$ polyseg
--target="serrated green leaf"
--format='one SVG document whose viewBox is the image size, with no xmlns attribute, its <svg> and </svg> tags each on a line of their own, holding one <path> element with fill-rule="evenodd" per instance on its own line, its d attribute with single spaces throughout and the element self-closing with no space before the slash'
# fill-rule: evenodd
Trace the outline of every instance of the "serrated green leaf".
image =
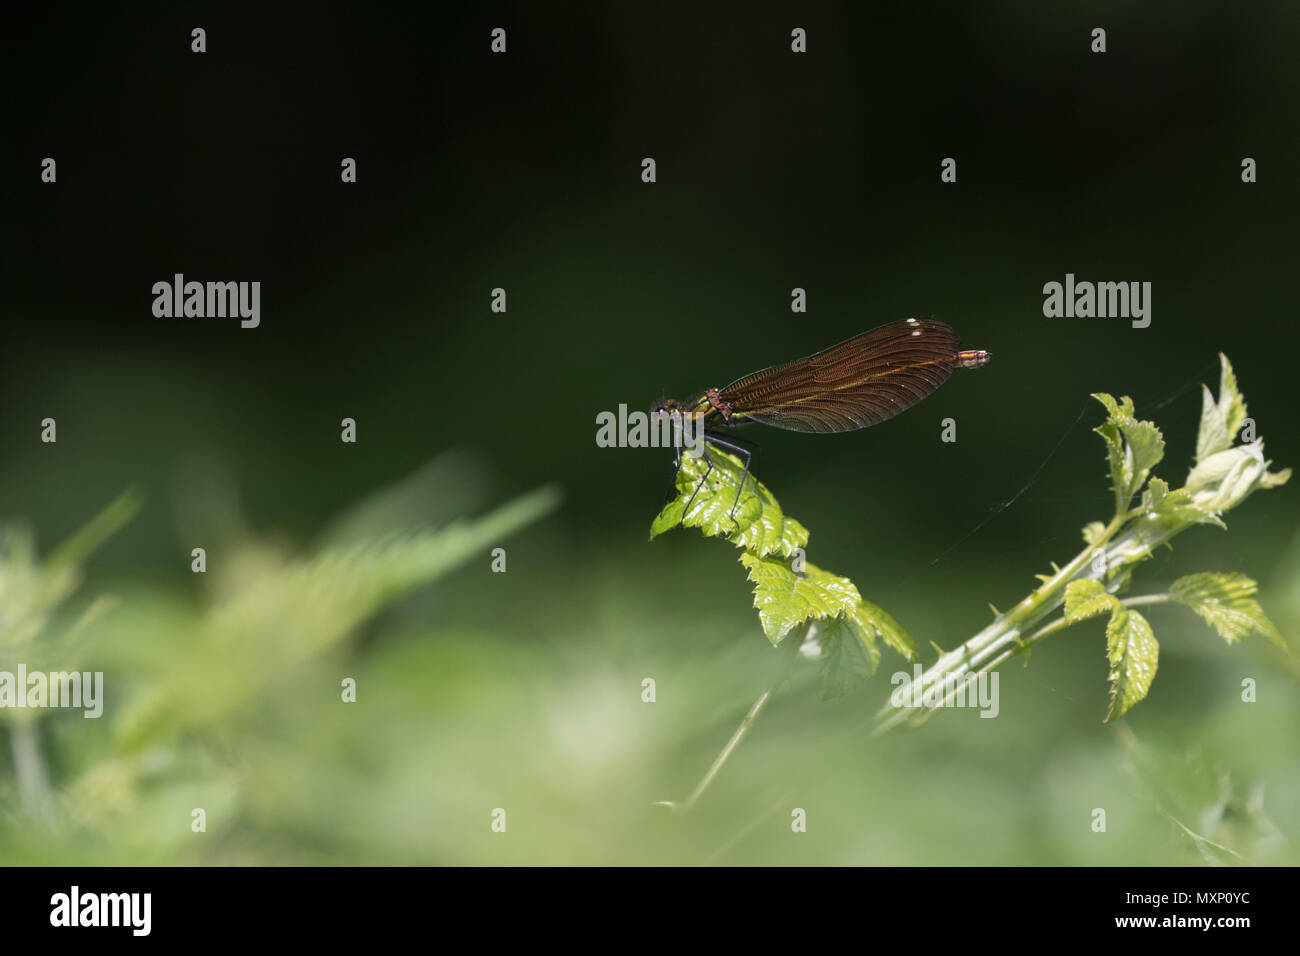
<svg viewBox="0 0 1300 956">
<path fill-rule="evenodd" d="M 1227 429 L 1225 419 L 1207 386 L 1202 385 L 1202 412 L 1197 441 L 1196 461 L 1199 462 L 1212 455 L 1233 447 L 1232 435 Z"/>
<path fill-rule="evenodd" d="M 1151 469 L 1163 459 L 1165 448 L 1164 439 L 1158 427 L 1153 422 L 1134 420 L 1121 427 L 1131 452 L 1133 475 L 1132 483 L 1129 490 L 1131 495 L 1139 491 L 1150 473 Z"/>
<path fill-rule="evenodd" d="M 1116 424 L 1119 419 L 1132 418 L 1134 414 L 1134 409 L 1131 398 L 1125 396 L 1118 402 L 1110 394 L 1102 392 L 1091 395 L 1103 405 L 1107 412 L 1108 420 Z"/>
<path fill-rule="evenodd" d="M 823 701 L 843 696 L 853 691 L 873 675 L 880 661 L 881 653 L 873 642 L 864 641 L 859 632 L 842 614 L 820 625 L 819 629 L 822 651 L 822 661 Z"/>
<path fill-rule="evenodd" d="M 883 641 L 910 662 L 918 657 L 912 637 L 892 616 L 871 602 L 860 600 L 856 605 L 827 620 L 819 629 L 823 652 L 823 699 L 833 699 L 849 692 L 875 672 L 881 657 L 877 641 Z"/>
<path fill-rule="evenodd" d="M 1082 530 L 1083 540 L 1089 545 L 1095 545 L 1104 538 L 1106 527 L 1104 523 L 1098 521 L 1094 521 L 1085 526 Z"/>
<path fill-rule="evenodd" d="M 1243 425 L 1248 414 L 1244 398 L 1239 391 L 1234 372 L 1226 355 L 1219 353 L 1221 364 L 1221 374 L 1219 398 L 1219 407 L 1226 422 L 1229 435 L 1235 437 Z"/>
<path fill-rule="evenodd" d="M 1161 479 L 1153 477 L 1148 483 L 1143 496 L 1142 507 L 1144 511 L 1153 514 L 1159 511 L 1169 491 L 1169 485 Z"/>
<path fill-rule="evenodd" d="M 754 585 L 754 595 L 753 606 L 758 610 L 760 623 L 765 634 L 775 646 L 793 629 L 811 616 L 811 609 L 797 599 L 796 590 L 799 576 L 782 562 L 771 557 L 762 557 L 745 552 L 739 558 L 748 571 L 747 577 Z"/>
<path fill-rule="evenodd" d="M 1125 396 L 1118 402 L 1107 393 L 1096 393 L 1094 397 L 1107 409 L 1108 421 L 1093 430 L 1106 442 L 1112 485 L 1116 498 L 1117 510 L 1125 509 L 1134 494 L 1141 490 L 1152 468 L 1163 459 L 1165 446 L 1162 434 L 1153 422 L 1136 419 L 1132 398 Z"/>
<path fill-rule="evenodd" d="M 1144 506 L 1153 517 L 1179 523 L 1184 522 L 1196 524 L 1210 524 L 1226 529 L 1226 525 L 1218 515 L 1199 504 L 1184 487 L 1162 494 L 1144 495 Z M 1158 482 L 1167 489 L 1167 485 L 1154 477 L 1149 484 L 1149 488 Z M 1158 502 L 1152 507 L 1148 507 L 1154 502 Z"/>
<path fill-rule="evenodd" d="M 1232 644 L 1253 631 L 1262 634 L 1284 649 L 1285 644 L 1279 631 L 1263 612 L 1261 606 L 1251 596 L 1257 592 L 1257 583 L 1245 575 L 1233 572 L 1203 572 L 1185 576 L 1174 582 L 1169 593 L 1173 599 L 1189 607 L 1205 620 L 1227 643 Z"/>
<path fill-rule="evenodd" d="M 802 524 L 785 514 L 771 492 L 751 474 L 745 476 L 744 464 L 736 457 L 711 445 L 707 450 L 712 469 L 703 457 L 695 458 L 684 455 L 676 479 L 676 497 L 660 511 L 652 523 L 650 533 L 652 539 L 678 525 L 699 528 L 704 535 L 726 538 L 737 546 L 759 555 L 778 554 L 786 558 L 797 548 L 806 546 L 809 532 Z M 736 491 L 741 485 L 742 475 L 745 480 L 733 518 L 732 509 L 737 500 Z"/>
<path fill-rule="evenodd" d="M 1216 401 L 1207 387 L 1202 386 L 1202 414 L 1197 444 L 1196 462 L 1200 462 L 1207 457 L 1231 448 L 1247 416 L 1247 410 L 1244 398 L 1239 391 L 1233 370 L 1227 357 L 1220 352 L 1221 372 L 1219 395 Z"/>
<path fill-rule="evenodd" d="M 1109 587 L 1114 595 L 1126 593 L 1129 588 L 1136 565 L 1132 564 L 1127 564 L 1117 573 L 1111 572 L 1109 579 L 1110 582 Z M 1139 560 L 1144 560 L 1151 553 L 1148 551 L 1146 556 L 1144 556 Z"/>
<path fill-rule="evenodd" d="M 1123 715 L 1147 695 L 1158 666 L 1158 644 L 1148 622 L 1139 612 L 1118 605 L 1114 610 L 1107 628 L 1107 658 L 1111 668 L 1107 679 L 1111 682 L 1110 706 L 1106 720 L 1110 721 Z"/>
<path fill-rule="evenodd" d="M 1086 578 L 1072 581 L 1067 583 L 1064 608 L 1064 615 L 1067 622 L 1074 623 L 1112 610 L 1118 606 L 1118 599 L 1112 594 L 1108 592 L 1103 584 L 1095 579 Z"/>
<path fill-rule="evenodd" d="M 796 627 L 808 619 L 825 620 L 852 609 L 862 601 L 857 590 L 849 579 L 836 576 L 807 563 L 803 575 L 795 573 L 785 562 L 773 557 L 762 557 L 747 551 L 740 556 L 740 561 L 748 570 L 748 578 L 755 586 L 754 606 L 759 612 L 760 623 L 768 639 L 776 646 Z"/>
<path fill-rule="evenodd" d="M 877 605 L 864 599 L 859 599 L 857 606 L 844 613 L 845 620 L 856 630 L 863 641 L 871 643 L 873 649 L 875 639 L 880 639 L 909 662 L 917 659 L 917 650 L 912 636 L 895 618 Z"/>
<path fill-rule="evenodd" d="M 1116 510 L 1122 509 L 1126 503 L 1125 495 L 1132 480 L 1131 460 L 1126 452 L 1119 428 L 1111 423 L 1105 423 L 1092 429 L 1105 441 L 1112 490 L 1115 496 Z"/>
</svg>

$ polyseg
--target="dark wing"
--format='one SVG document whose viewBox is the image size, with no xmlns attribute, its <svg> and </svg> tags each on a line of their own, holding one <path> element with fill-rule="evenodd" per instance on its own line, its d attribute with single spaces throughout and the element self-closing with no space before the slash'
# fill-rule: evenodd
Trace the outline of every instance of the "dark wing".
<svg viewBox="0 0 1300 956">
<path fill-rule="evenodd" d="M 842 432 L 875 425 L 897 415 L 930 394 L 946 381 L 954 368 L 960 342 L 954 330 L 945 323 L 930 319 L 908 319 L 871 330 L 810 356 L 754 373 L 719 391 L 734 408 L 733 419 L 750 420 L 788 430 L 804 432 Z"/>
</svg>

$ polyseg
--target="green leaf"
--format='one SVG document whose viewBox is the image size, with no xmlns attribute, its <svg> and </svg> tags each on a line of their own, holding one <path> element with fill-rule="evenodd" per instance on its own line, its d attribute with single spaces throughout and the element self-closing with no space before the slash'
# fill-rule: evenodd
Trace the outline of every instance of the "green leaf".
<svg viewBox="0 0 1300 956">
<path fill-rule="evenodd" d="M 1289 470 L 1279 473 L 1270 473 L 1267 469 L 1271 462 L 1265 459 L 1261 440 L 1213 453 L 1197 463 L 1190 473 L 1183 489 L 1194 506 L 1206 514 L 1218 515 L 1235 507 L 1260 487 L 1273 488 L 1285 483 L 1290 477 Z"/>
<path fill-rule="evenodd" d="M 1184 487 L 1171 491 L 1163 480 L 1152 477 L 1143 496 L 1143 510 L 1151 517 L 1162 519 L 1176 523 L 1212 524 L 1225 529 L 1227 525 L 1213 512 L 1198 504 Z"/>
<path fill-rule="evenodd" d="M 874 643 L 864 640 L 859 632 L 842 614 L 822 624 L 818 633 L 822 650 L 823 701 L 848 695 L 873 675 L 880 661 L 881 653 Z"/>
<path fill-rule="evenodd" d="M 151 682 L 148 692 L 128 703 L 115 729 L 120 753 L 143 753 L 150 744 L 181 731 L 229 724 L 253 695 L 350 633 L 355 627 L 393 601 L 484 554 L 486 548 L 554 511 L 562 497 L 557 486 L 542 486 L 478 518 L 456 520 L 435 531 L 414 529 L 327 547 L 309 558 L 259 563 L 257 571 L 199 618 L 178 648 L 165 672 Z"/>
<path fill-rule="evenodd" d="M 1207 386 L 1202 385 L 1202 412 L 1197 441 L 1196 460 L 1198 462 L 1214 454 L 1232 447 L 1232 435 L 1227 431 L 1226 422 Z"/>
<path fill-rule="evenodd" d="M 1117 425 L 1117 419 L 1131 418 L 1134 412 L 1131 398 L 1123 397 L 1118 403 L 1110 393 L 1092 393 L 1093 398 L 1103 405 L 1107 412 L 1109 422 Z"/>
<path fill-rule="evenodd" d="M 1082 531 L 1083 538 L 1086 543 L 1091 546 L 1096 544 L 1105 538 L 1106 525 L 1098 521 L 1094 521 L 1085 526 Z"/>
<path fill-rule="evenodd" d="M 1263 612 L 1261 607 L 1253 597 L 1258 587 L 1256 582 L 1242 573 L 1204 572 L 1185 576 L 1176 580 L 1170 589 L 1170 597 L 1190 608 L 1205 620 L 1229 645 L 1254 631 L 1266 636 L 1281 648 L 1287 647 L 1279 631 Z"/>
<path fill-rule="evenodd" d="M 1271 462 L 1264 459 L 1262 440 L 1234 447 L 1234 441 L 1247 416 L 1246 403 L 1238 388 L 1234 373 L 1227 357 L 1220 353 L 1222 367 L 1219 395 L 1217 401 L 1203 385 L 1202 419 L 1198 436 L 1196 461 L 1185 486 L 1201 508 L 1217 514 L 1233 507 L 1258 488 L 1274 488 L 1284 484 L 1291 478 L 1290 468 L 1274 474 L 1266 469 Z"/>
<path fill-rule="evenodd" d="M 1202 386 L 1202 414 L 1197 444 L 1196 462 L 1199 462 L 1208 457 L 1232 447 L 1236 436 L 1248 415 L 1244 398 L 1240 393 L 1232 368 L 1226 356 L 1220 353 L 1221 373 L 1219 396 L 1216 402 L 1207 386 Z"/>
<path fill-rule="evenodd" d="M 893 617 L 876 605 L 861 598 L 852 582 L 806 563 L 803 575 L 795 573 L 782 560 L 745 553 L 739 557 L 755 587 L 754 602 L 765 634 L 774 645 L 779 645 L 791 631 L 810 619 L 820 622 L 818 632 L 822 658 L 823 700 L 845 695 L 874 673 L 882 655 L 877 642 L 884 642 L 910 662 L 917 656 L 913 638 Z"/>
<path fill-rule="evenodd" d="M 82 579 L 82 564 L 111 537 L 135 517 L 143 503 L 143 496 L 137 490 L 128 489 L 52 551 L 43 563 L 38 561 L 35 543 L 31 534 L 20 529 L 6 529 L 0 536 L 0 647 L 24 647 L 41 635 L 55 610 L 79 587 Z"/>
<path fill-rule="evenodd" d="M 1275 473 L 1267 471 L 1271 462 L 1265 459 L 1262 439 L 1234 447 L 1234 440 L 1247 415 L 1246 403 L 1238 388 L 1234 373 L 1227 357 L 1220 353 L 1221 367 L 1220 391 L 1217 401 L 1203 385 L 1202 418 L 1198 435 L 1196 461 L 1184 487 L 1191 501 L 1202 513 L 1217 515 L 1236 506 L 1257 488 L 1274 488 L 1286 483 L 1290 477 L 1290 469 Z"/>
<path fill-rule="evenodd" d="M 1125 395 L 1119 402 L 1107 393 L 1095 393 L 1094 397 L 1107 409 L 1108 421 L 1094 430 L 1106 443 L 1113 490 L 1116 496 L 1117 511 L 1126 509 L 1133 495 L 1142 488 L 1152 468 L 1163 459 L 1165 446 L 1162 434 L 1153 422 L 1136 419 L 1132 399 Z"/>
<path fill-rule="evenodd" d="M 849 693 L 874 673 L 882 656 L 877 641 L 883 641 L 910 662 L 918 657 L 912 637 L 892 616 L 871 602 L 860 600 L 855 606 L 828 620 L 819 627 L 818 635 L 822 649 L 823 700 L 829 700 Z"/>
<path fill-rule="evenodd" d="M 877 605 L 864 599 L 860 599 L 856 607 L 844 613 L 845 620 L 855 631 L 860 639 L 874 648 L 874 642 L 878 638 L 910 662 L 917 659 L 917 650 L 913 639 L 908 631 L 893 617 Z"/>
<path fill-rule="evenodd" d="M 1158 645 L 1150 625 L 1140 613 L 1122 606 L 1116 606 L 1107 627 L 1107 656 L 1110 667 L 1111 695 L 1107 721 L 1120 717 L 1146 696 L 1158 667 Z"/>
<path fill-rule="evenodd" d="M 1219 401 L 1219 409 L 1225 420 L 1229 435 L 1235 438 L 1247 418 L 1247 410 L 1244 398 L 1239 391 L 1234 372 L 1225 354 L 1219 353 L 1221 364 L 1221 375 Z"/>
<path fill-rule="evenodd" d="M 1266 472 L 1260 481 L 1259 488 L 1269 489 L 1285 485 L 1290 479 L 1292 475 L 1292 469 L 1287 468 L 1277 473 Z"/>
<path fill-rule="evenodd" d="M 803 575 L 795 573 L 784 561 L 745 552 L 739 558 L 748 571 L 748 579 L 755 584 L 754 606 L 759 612 L 760 623 L 766 636 L 776 646 L 796 627 L 809 619 L 823 620 L 852 609 L 862 601 L 856 588 L 847 578 L 838 577 L 806 563 Z"/>
<path fill-rule="evenodd" d="M 873 673 L 882 654 L 876 642 L 883 641 L 910 661 L 917 656 L 912 638 L 897 621 L 876 605 L 863 600 L 852 582 L 804 562 L 802 572 L 795 572 L 787 559 L 808 542 L 808 532 L 800 523 L 786 516 L 769 490 L 745 471 L 740 459 L 713 446 L 708 449 L 713 468 L 701 458 L 683 457 L 676 483 L 677 497 L 658 514 L 651 526 L 652 538 L 677 525 L 696 527 L 709 536 L 725 537 L 744 550 L 740 558 L 754 587 L 754 602 L 764 634 L 777 646 L 794 630 L 809 620 L 823 622 L 819 636 L 822 652 L 825 697 L 840 696 Z M 744 480 L 734 520 L 729 515 Z"/>
<path fill-rule="evenodd" d="M 1169 492 L 1169 485 L 1161 479 L 1153 477 L 1148 483 L 1143 499 L 1143 510 L 1154 514 L 1160 510 Z"/>
<path fill-rule="evenodd" d="M 650 533 L 652 539 L 678 525 L 699 528 L 705 536 L 724 537 L 748 551 L 761 556 L 772 554 L 789 557 L 795 549 L 807 545 L 808 531 L 802 524 L 785 514 L 771 492 L 751 474 L 745 476 L 744 464 L 733 455 L 710 445 L 707 452 L 713 468 L 702 457 L 694 458 L 684 454 L 676 479 L 676 498 L 661 510 L 652 523 Z M 733 520 L 732 509 L 737 500 L 737 489 L 741 487 L 742 475 L 745 479 Z"/>
<path fill-rule="evenodd" d="M 53 567 L 80 564 L 119 530 L 131 521 L 143 505 L 144 495 L 137 489 L 132 488 L 125 491 L 86 524 L 65 541 L 49 556 L 48 564 Z"/>
<path fill-rule="evenodd" d="M 1105 441 L 1112 490 L 1115 496 L 1116 511 L 1123 509 L 1126 505 L 1125 493 L 1132 480 L 1131 466 L 1126 454 L 1120 431 L 1116 425 L 1105 423 L 1092 429 Z"/>
<path fill-rule="evenodd" d="M 1087 578 L 1070 581 L 1066 588 L 1064 614 L 1066 621 L 1072 624 L 1115 609 L 1119 606 L 1119 601 L 1114 595 L 1108 592 L 1102 583 L 1094 579 Z"/>
<path fill-rule="evenodd" d="M 1134 476 L 1130 492 L 1135 493 L 1141 489 L 1151 471 L 1164 457 L 1165 445 L 1162 434 L 1157 426 L 1149 421 L 1135 420 L 1128 425 L 1121 427 L 1132 453 Z"/>
</svg>

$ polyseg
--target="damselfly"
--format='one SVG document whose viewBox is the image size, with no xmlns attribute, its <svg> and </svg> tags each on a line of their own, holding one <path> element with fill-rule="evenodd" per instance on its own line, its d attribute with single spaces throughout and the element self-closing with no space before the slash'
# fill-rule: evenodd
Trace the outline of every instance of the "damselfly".
<svg viewBox="0 0 1300 956">
<path fill-rule="evenodd" d="M 752 421 L 798 432 L 828 433 L 843 432 L 872 426 L 901 413 L 937 389 L 956 368 L 978 368 L 990 362 L 990 351 L 961 349 L 957 333 L 946 323 L 931 319 L 909 318 L 860 334 L 813 355 L 752 373 L 721 389 L 712 387 L 691 402 L 663 399 L 652 408 L 652 414 L 691 417 L 704 427 L 704 441 L 742 455 L 746 466 L 730 513 L 733 521 L 754 452 L 731 437 L 724 439 L 718 435 Z M 706 470 L 683 512 L 687 514 L 714 465 L 705 449 Z M 681 442 L 676 445 L 676 468 L 681 468 Z"/>
</svg>

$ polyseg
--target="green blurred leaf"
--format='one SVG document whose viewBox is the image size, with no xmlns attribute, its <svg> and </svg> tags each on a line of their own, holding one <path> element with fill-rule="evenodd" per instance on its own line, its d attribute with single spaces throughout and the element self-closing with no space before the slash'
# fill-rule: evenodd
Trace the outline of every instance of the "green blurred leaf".
<svg viewBox="0 0 1300 956">
<path fill-rule="evenodd" d="M 1263 612 L 1261 607 L 1253 597 L 1258 588 L 1256 582 L 1245 575 L 1233 572 L 1202 572 L 1181 577 L 1170 587 L 1170 597 L 1194 610 L 1230 645 L 1253 631 L 1267 637 L 1284 650 L 1285 644 L 1279 631 Z"/>
<path fill-rule="evenodd" d="M 280 675 L 347 635 L 360 623 L 390 602 L 440 577 L 473 557 L 486 555 L 486 549 L 557 508 L 561 497 L 558 489 L 548 485 L 516 499 L 476 520 L 459 520 L 436 532 L 412 531 L 325 549 L 311 559 L 278 563 L 262 560 L 256 575 L 205 614 L 150 693 L 134 700 L 116 727 L 119 750 L 130 754 L 159 738 L 183 730 L 207 727 L 231 714 L 239 704 Z"/>
<path fill-rule="evenodd" d="M 847 621 L 857 632 L 860 639 L 874 647 L 874 640 L 878 638 L 910 662 L 917 659 L 917 652 L 914 640 L 908 631 L 891 615 L 877 605 L 865 599 L 859 599 L 858 605 L 844 615 Z"/>
<path fill-rule="evenodd" d="M 866 640 L 861 632 L 842 614 L 819 626 L 818 635 L 821 647 L 822 661 L 823 700 L 834 699 L 851 693 L 873 675 L 880 661 L 881 653 L 873 641 Z"/>
<path fill-rule="evenodd" d="M 138 489 L 131 488 L 125 491 L 51 553 L 47 563 L 52 568 L 80 564 L 136 516 L 143 504 L 144 496 Z"/>
<path fill-rule="evenodd" d="M 0 536 L 0 647 L 25 647 L 43 631 L 52 613 L 81 583 L 81 564 L 138 513 L 144 498 L 136 489 L 128 489 L 51 552 L 44 562 L 38 562 L 34 541 L 30 533 L 11 528 Z"/>
</svg>

